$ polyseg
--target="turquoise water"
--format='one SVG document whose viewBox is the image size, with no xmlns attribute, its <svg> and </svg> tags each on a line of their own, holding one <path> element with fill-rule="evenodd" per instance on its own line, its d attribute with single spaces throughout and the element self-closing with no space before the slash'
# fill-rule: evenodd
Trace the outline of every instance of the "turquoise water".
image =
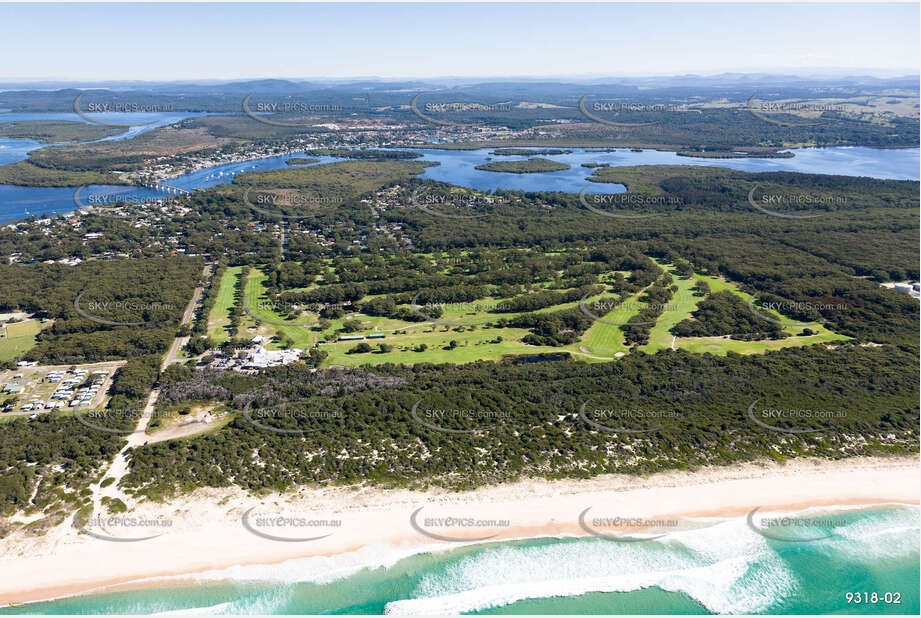
<svg viewBox="0 0 921 618">
<path fill-rule="evenodd" d="M 889 506 L 834 513 L 834 525 L 772 529 L 775 534 L 798 538 L 832 535 L 818 542 L 775 541 L 754 532 L 743 518 L 695 521 L 695 527 L 646 542 L 625 543 L 595 538 L 546 538 L 445 548 L 421 552 L 390 547 L 369 547 L 345 556 L 306 558 L 271 566 L 237 567 L 181 579 L 158 579 L 142 590 L 77 597 L 4 610 L 0 613 L 78 614 L 101 613 L 131 614 L 168 612 L 274 614 L 441 614 L 450 613 L 517 614 L 678 614 L 715 613 L 825 614 L 830 613 L 919 614 L 919 508 Z M 901 604 L 848 604 L 846 593 L 900 593 Z M 828 512 L 807 511 L 796 515 L 801 522 L 831 517 Z"/>
</svg>

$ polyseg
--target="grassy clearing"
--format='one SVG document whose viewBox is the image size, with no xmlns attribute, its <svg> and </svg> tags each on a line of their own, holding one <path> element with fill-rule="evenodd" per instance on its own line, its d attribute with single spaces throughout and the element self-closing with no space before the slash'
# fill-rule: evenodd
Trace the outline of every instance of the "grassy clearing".
<svg viewBox="0 0 921 618">
<path fill-rule="evenodd" d="M 36 335 L 42 330 L 42 324 L 37 320 L 28 320 L 21 322 L 17 322 L 9 324 L 2 328 L 2 333 L 6 336 L 0 339 L 0 361 L 6 361 L 16 358 L 30 349 L 36 344 Z"/>
</svg>

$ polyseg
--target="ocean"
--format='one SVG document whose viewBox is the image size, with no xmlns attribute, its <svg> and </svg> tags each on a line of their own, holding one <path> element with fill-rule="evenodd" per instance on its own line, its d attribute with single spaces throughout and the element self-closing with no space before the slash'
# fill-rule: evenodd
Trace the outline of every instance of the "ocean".
<svg viewBox="0 0 921 618">
<path fill-rule="evenodd" d="M 781 528 L 771 528 L 771 535 L 786 539 L 823 538 L 813 541 L 779 540 L 757 533 L 744 518 L 694 520 L 690 527 L 650 541 L 626 542 L 595 538 L 542 538 L 451 547 L 405 548 L 370 546 L 342 556 L 297 559 L 275 565 L 235 567 L 191 576 L 148 580 L 139 589 L 73 597 L 0 610 L 0 614 L 322 614 L 694 614 L 719 613 L 788 614 L 919 614 L 919 508 L 889 505 L 833 511 L 812 509 L 799 512 Z"/>
</svg>

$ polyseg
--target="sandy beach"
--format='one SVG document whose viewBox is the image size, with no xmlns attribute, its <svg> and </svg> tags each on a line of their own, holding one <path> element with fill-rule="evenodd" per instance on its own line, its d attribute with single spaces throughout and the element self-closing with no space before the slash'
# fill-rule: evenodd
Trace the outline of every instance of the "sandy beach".
<svg viewBox="0 0 921 618">
<path fill-rule="evenodd" d="M 93 522 L 81 534 L 69 520 L 39 537 L 12 536 L 0 542 L 0 598 L 18 603 L 69 596 L 114 586 L 138 587 L 145 578 L 191 574 L 238 565 L 269 564 L 302 557 L 342 554 L 373 544 L 403 548 L 450 547 L 456 543 L 544 536 L 635 533 L 652 530 L 636 520 L 745 516 L 755 508 L 793 511 L 811 507 L 894 503 L 919 505 L 921 470 L 916 457 L 858 458 L 839 461 L 804 459 L 781 464 L 748 464 L 686 472 L 667 472 L 644 477 L 608 475 L 586 480 L 529 480 L 465 492 L 390 490 L 362 487 L 310 489 L 258 498 L 237 490 L 201 490 L 165 505 L 143 502 L 123 516 L 136 519 Z M 145 525 L 142 520 L 159 520 L 158 526 Z"/>
</svg>

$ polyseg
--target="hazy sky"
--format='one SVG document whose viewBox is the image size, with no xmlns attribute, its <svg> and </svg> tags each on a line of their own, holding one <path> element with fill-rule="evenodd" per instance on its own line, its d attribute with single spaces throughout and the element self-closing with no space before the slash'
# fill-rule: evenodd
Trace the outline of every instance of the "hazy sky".
<svg viewBox="0 0 921 618">
<path fill-rule="evenodd" d="M 31 4 L 0 4 L 0 79 L 50 78 L 84 80 L 103 79 L 149 80 L 215 78 L 378 76 L 382 77 L 672 74 L 732 71 L 807 71 L 815 68 L 878 69 L 908 73 L 919 72 L 919 4 L 908 4 L 386 4 Z"/>
</svg>

